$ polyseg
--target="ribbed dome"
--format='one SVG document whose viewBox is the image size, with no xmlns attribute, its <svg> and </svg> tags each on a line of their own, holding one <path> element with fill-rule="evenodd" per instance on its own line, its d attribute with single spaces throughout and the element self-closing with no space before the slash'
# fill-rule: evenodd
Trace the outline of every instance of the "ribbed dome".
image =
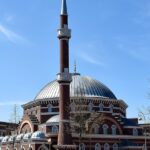
<svg viewBox="0 0 150 150">
<path fill-rule="evenodd" d="M 72 81 L 70 85 L 70 96 L 73 97 L 102 97 L 107 98 L 116 99 L 115 95 L 112 93 L 110 89 L 105 86 L 105 85 L 98 81 L 87 76 L 80 76 L 80 74 L 73 74 L 72 77 Z M 59 97 L 59 85 L 56 79 L 48 84 L 39 92 L 35 98 L 35 100 L 42 99 L 52 98 Z"/>
</svg>

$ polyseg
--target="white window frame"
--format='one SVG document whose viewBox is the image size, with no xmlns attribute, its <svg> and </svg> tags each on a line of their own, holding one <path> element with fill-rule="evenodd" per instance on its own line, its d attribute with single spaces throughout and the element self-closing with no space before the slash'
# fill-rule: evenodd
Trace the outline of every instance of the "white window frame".
<svg viewBox="0 0 150 150">
<path fill-rule="evenodd" d="M 99 111 L 104 111 L 104 106 L 101 102 L 99 105 Z"/>
<path fill-rule="evenodd" d="M 116 125 L 112 125 L 111 127 L 112 131 L 112 135 L 116 135 L 117 132 L 116 131 L 117 128 Z"/>
<path fill-rule="evenodd" d="M 79 144 L 79 150 L 85 150 L 85 145 L 86 144 L 83 143 Z"/>
<path fill-rule="evenodd" d="M 93 110 L 93 103 L 91 101 L 88 105 L 88 111 L 92 112 Z"/>
<path fill-rule="evenodd" d="M 115 143 L 113 145 L 113 150 L 118 150 L 118 145 L 119 144 Z"/>
<path fill-rule="evenodd" d="M 105 124 L 103 126 L 103 134 L 106 135 L 108 134 L 108 126 L 109 125 Z"/>
<path fill-rule="evenodd" d="M 72 112 L 75 112 L 76 110 L 76 106 L 75 102 L 72 102 L 70 106 Z"/>
<path fill-rule="evenodd" d="M 47 108 L 48 106 L 48 112 L 52 112 L 52 109 L 53 105 L 52 104 L 48 104 Z"/>
<path fill-rule="evenodd" d="M 52 125 L 52 132 L 53 134 L 57 134 L 58 132 L 58 128 L 55 124 L 53 127 Z"/>
<path fill-rule="evenodd" d="M 138 129 L 137 128 L 133 128 L 133 136 L 138 136 Z"/>
<path fill-rule="evenodd" d="M 95 146 L 95 150 L 101 150 L 101 145 L 98 143 L 96 143 Z"/>
<path fill-rule="evenodd" d="M 110 112 L 113 112 L 113 108 L 114 108 L 113 104 L 110 104 L 109 106 Z"/>
<path fill-rule="evenodd" d="M 110 150 L 110 147 L 108 143 L 105 143 L 104 146 L 104 150 Z"/>
</svg>

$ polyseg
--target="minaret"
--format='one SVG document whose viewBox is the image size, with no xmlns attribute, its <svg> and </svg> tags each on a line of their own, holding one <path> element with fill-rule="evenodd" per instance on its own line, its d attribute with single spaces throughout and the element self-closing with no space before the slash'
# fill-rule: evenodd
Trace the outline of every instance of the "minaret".
<svg viewBox="0 0 150 150">
<path fill-rule="evenodd" d="M 60 41 L 60 72 L 58 75 L 57 80 L 59 84 L 60 97 L 59 98 L 59 112 L 60 118 L 59 127 L 58 142 L 57 149 L 70 149 L 72 148 L 68 148 L 72 145 L 72 138 L 70 130 L 70 123 L 69 119 L 70 113 L 70 83 L 72 80 L 71 75 L 69 72 L 69 40 L 71 37 L 71 31 L 68 27 L 68 20 L 67 5 L 66 0 L 62 0 L 61 12 L 60 19 L 60 29 L 58 29 L 58 37 Z"/>
</svg>

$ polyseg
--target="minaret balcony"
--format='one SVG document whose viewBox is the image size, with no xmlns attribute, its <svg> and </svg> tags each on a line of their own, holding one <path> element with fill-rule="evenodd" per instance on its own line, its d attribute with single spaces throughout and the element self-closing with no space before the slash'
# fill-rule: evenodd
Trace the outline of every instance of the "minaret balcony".
<svg viewBox="0 0 150 150">
<path fill-rule="evenodd" d="M 62 29 L 58 29 L 57 32 L 57 37 L 60 39 L 66 38 L 69 39 L 71 38 L 71 29 L 65 28 L 60 28 Z"/>
<path fill-rule="evenodd" d="M 65 72 L 57 74 L 57 80 L 60 84 L 61 82 L 64 83 L 62 82 L 66 83 L 70 83 L 72 80 L 72 75 L 70 73 Z"/>
</svg>

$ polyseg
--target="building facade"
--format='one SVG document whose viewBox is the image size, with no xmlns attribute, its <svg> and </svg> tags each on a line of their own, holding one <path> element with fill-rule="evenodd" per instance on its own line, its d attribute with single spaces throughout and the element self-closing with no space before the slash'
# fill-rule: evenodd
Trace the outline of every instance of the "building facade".
<svg viewBox="0 0 150 150">
<path fill-rule="evenodd" d="M 9 135 L 0 137 L 0 144 L 1 150 L 39 150 L 60 149 L 68 150 L 66 149 L 93 150 L 150 150 L 150 137 L 146 136 L 146 132 L 143 125 L 138 124 L 138 118 L 127 118 L 126 115 L 127 104 L 122 99 L 117 99 L 114 93 L 106 86 L 102 83 L 88 76 L 81 76 L 78 72 L 70 73 L 69 70 L 69 40 L 71 37 L 71 31 L 68 27 L 68 17 L 66 0 L 62 0 L 61 17 L 60 15 L 61 22 L 61 26 L 58 30 L 58 37 L 60 41 L 60 72 L 57 77 L 57 79 L 47 84 L 36 96 L 34 100 L 22 105 L 24 112 L 22 120 L 19 124 L 17 130 L 17 134 Z"/>
<path fill-rule="evenodd" d="M 14 129 L 15 131 L 18 125 L 14 123 L 6 122 L 0 122 L 0 137 L 7 136 L 5 135 L 10 135 L 14 133 Z"/>
</svg>

